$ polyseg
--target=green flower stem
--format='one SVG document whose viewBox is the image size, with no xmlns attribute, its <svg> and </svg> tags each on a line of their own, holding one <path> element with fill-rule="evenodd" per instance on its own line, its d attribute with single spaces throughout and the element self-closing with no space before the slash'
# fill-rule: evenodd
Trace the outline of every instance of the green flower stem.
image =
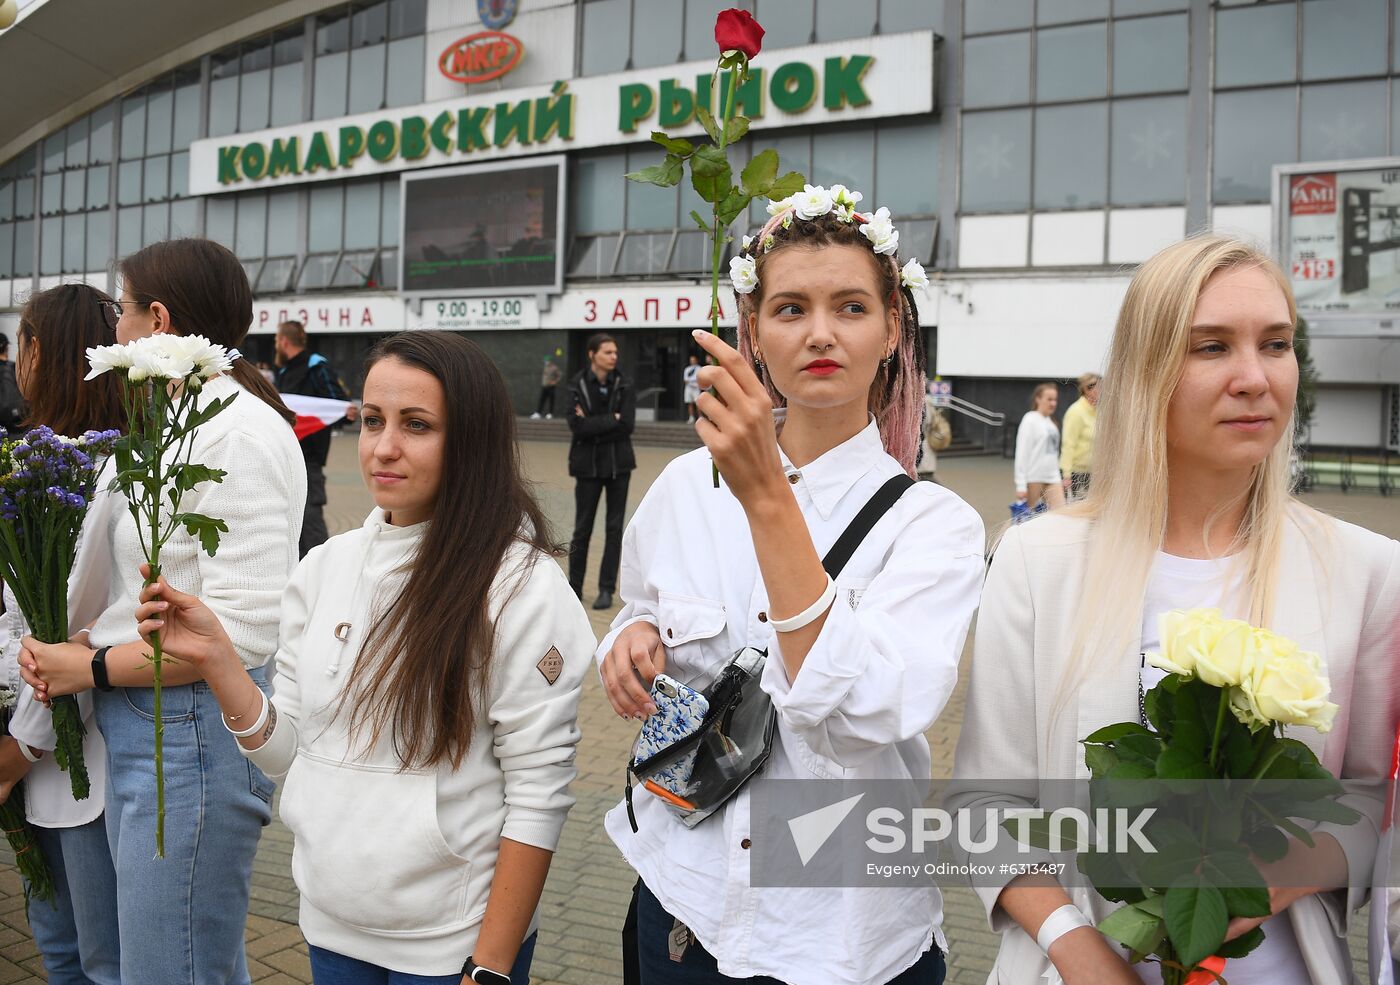
<svg viewBox="0 0 1400 985">
<path fill-rule="evenodd" d="M 1216 722 L 1209 757 L 1209 766 L 1213 775 L 1215 770 L 1219 746 L 1228 706 L 1228 690 L 1220 688 L 1220 697 L 1218 705 Z"/>
<path fill-rule="evenodd" d="M 719 279 L 724 247 L 727 241 L 727 230 L 722 230 L 720 220 L 720 200 L 712 203 L 712 279 L 711 330 L 713 336 L 719 337 L 720 304 L 719 299 Z M 731 69 L 732 82 L 727 92 L 723 92 L 723 77 L 717 67 L 711 91 L 720 90 L 722 105 L 720 117 L 715 123 L 718 134 L 717 145 L 721 151 L 727 147 L 727 129 L 736 109 L 738 88 L 742 80 L 740 68 Z M 712 478 L 713 488 L 720 488 L 720 475 L 717 464 L 712 462 Z M 714 360 L 712 356 L 709 361 L 713 364 Z"/>
</svg>

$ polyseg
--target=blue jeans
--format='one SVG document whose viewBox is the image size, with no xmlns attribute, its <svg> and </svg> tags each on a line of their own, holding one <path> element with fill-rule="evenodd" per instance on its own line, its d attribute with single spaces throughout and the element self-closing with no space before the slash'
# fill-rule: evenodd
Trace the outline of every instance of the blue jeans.
<svg viewBox="0 0 1400 985">
<path fill-rule="evenodd" d="M 425 976 L 394 971 L 311 945 L 309 951 L 314 985 L 459 985 L 463 977 L 460 973 L 444 976 Z M 512 985 L 529 985 L 529 970 L 537 940 L 537 934 L 531 934 L 522 944 L 510 973 Z"/>
<path fill-rule="evenodd" d="M 637 910 L 637 942 L 641 985 L 721 985 L 732 982 L 747 985 L 784 985 L 777 979 L 759 976 L 737 980 L 718 972 L 716 961 L 693 936 L 680 961 L 671 961 L 668 937 L 676 927 L 676 919 L 667 913 L 653 893 L 642 882 L 638 887 Z M 936 943 L 911 967 L 890 981 L 889 985 L 943 985 L 946 973 L 944 958 Z"/>
<path fill-rule="evenodd" d="M 53 904 L 34 897 L 29 904 L 28 919 L 50 985 L 120 985 L 120 951 L 117 921 L 117 900 L 115 876 L 104 821 L 100 817 L 86 824 L 68 828 L 35 827 L 39 847 L 53 877 L 55 892 Z"/>
<path fill-rule="evenodd" d="M 155 858 L 156 796 L 153 765 L 154 719 L 151 688 L 123 688 L 95 694 L 97 720 L 109 750 L 109 784 L 106 812 L 108 836 L 116 874 L 123 985 L 249 985 L 244 942 L 253 859 L 262 828 L 270 821 L 270 801 L 275 785 L 244 757 L 222 722 L 219 705 L 203 681 L 189 685 L 163 688 L 164 770 L 166 791 L 165 858 Z M 250 672 L 261 688 L 267 689 L 265 669 Z"/>
</svg>

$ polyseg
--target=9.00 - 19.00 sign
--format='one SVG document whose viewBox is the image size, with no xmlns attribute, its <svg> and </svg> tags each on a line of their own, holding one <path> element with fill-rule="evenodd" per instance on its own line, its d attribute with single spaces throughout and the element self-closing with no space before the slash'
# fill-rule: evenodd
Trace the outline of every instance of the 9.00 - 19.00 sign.
<svg viewBox="0 0 1400 985">
<path fill-rule="evenodd" d="M 477 298 L 444 299 L 425 302 L 423 308 L 424 322 L 429 322 L 439 329 L 452 330 L 524 328 L 537 327 L 539 319 L 535 298 Z"/>
</svg>

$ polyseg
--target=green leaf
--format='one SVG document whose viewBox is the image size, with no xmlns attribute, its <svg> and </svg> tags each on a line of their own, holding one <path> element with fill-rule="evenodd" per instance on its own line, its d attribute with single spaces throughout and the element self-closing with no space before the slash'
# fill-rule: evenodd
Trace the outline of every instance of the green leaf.
<svg viewBox="0 0 1400 985">
<path fill-rule="evenodd" d="M 1287 853 L 1288 847 L 1287 837 L 1279 830 L 1271 826 L 1266 826 L 1258 829 L 1251 834 L 1247 840 L 1249 846 L 1255 855 L 1263 861 L 1270 862 L 1279 860 Z"/>
<path fill-rule="evenodd" d="M 1361 819 L 1361 814 L 1352 808 L 1335 800 L 1321 799 L 1298 804 L 1290 808 L 1290 816 L 1301 819 L 1344 825 L 1354 824 Z"/>
<path fill-rule="evenodd" d="M 1245 957 L 1262 943 L 1266 937 L 1262 928 L 1257 927 L 1233 940 L 1226 942 L 1213 953 L 1227 959 L 1237 959 Z"/>
<path fill-rule="evenodd" d="M 227 524 L 222 520 L 195 513 L 183 513 L 176 518 L 191 535 L 198 537 L 202 549 L 211 557 L 216 554 L 220 540 L 220 534 L 228 532 Z"/>
<path fill-rule="evenodd" d="M 766 194 L 776 179 L 779 160 L 777 152 L 770 148 L 763 151 L 752 158 L 741 173 L 741 182 L 745 191 L 751 196 L 756 196 Z"/>
<path fill-rule="evenodd" d="M 1164 914 L 1169 936 L 1181 963 L 1190 968 L 1215 953 L 1224 941 L 1229 919 L 1223 894 L 1216 888 L 1200 884 L 1198 876 L 1184 877 L 1167 890 L 1165 901 Z"/>
<path fill-rule="evenodd" d="M 1163 687 L 1155 686 L 1148 690 L 1144 698 L 1145 709 L 1148 720 L 1159 732 L 1166 734 L 1172 726 L 1174 720 L 1175 696 L 1171 691 Z"/>
<path fill-rule="evenodd" d="M 691 158 L 692 184 L 696 191 L 705 202 L 720 203 L 730 193 L 732 172 L 726 156 L 722 150 L 712 145 L 706 145 L 697 149 Z"/>
<path fill-rule="evenodd" d="M 805 176 L 795 171 L 790 171 L 773 182 L 766 194 L 771 200 L 780 200 L 802 191 L 807 183 Z"/>
<path fill-rule="evenodd" d="M 1155 766 L 1158 757 L 1162 754 L 1163 746 L 1161 739 L 1150 733 L 1134 733 L 1123 737 L 1114 743 L 1115 751 L 1126 761 L 1138 761 Z"/>
<path fill-rule="evenodd" d="M 713 235 L 713 229 L 707 220 L 699 214 L 697 210 L 693 210 L 689 213 L 702 231 Z"/>
<path fill-rule="evenodd" d="M 694 150 L 694 146 L 690 141 L 680 138 L 673 138 L 661 131 L 652 131 L 650 139 L 664 148 L 670 154 L 683 159 L 689 157 Z"/>
<path fill-rule="evenodd" d="M 1236 778 L 1249 776 L 1255 761 L 1255 749 L 1249 732 L 1245 729 L 1234 729 L 1229 732 L 1223 744 L 1226 765 L 1230 776 Z"/>
<path fill-rule="evenodd" d="M 662 187 L 672 187 L 679 183 L 684 173 L 682 159 L 672 154 L 668 154 L 662 164 L 647 167 L 635 172 L 630 172 L 625 175 L 627 179 L 635 182 L 652 184 Z"/>
<path fill-rule="evenodd" d="M 1202 880 L 1222 891 L 1230 917 L 1266 917 L 1272 913 L 1268 888 L 1264 878 L 1254 863 L 1245 855 L 1238 852 L 1218 852 L 1209 856 L 1202 868 Z"/>
<path fill-rule="evenodd" d="M 1097 729 L 1081 741 L 1086 744 L 1104 744 L 1114 742 L 1128 735 L 1152 735 L 1146 727 L 1134 722 L 1122 722 Z"/>
<path fill-rule="evenodd" d="M 712 141 L 718 145 L 721 141 L 721 134 L 717 126 L 714 118 L 710 111 L 702 106 L 697 106 L 696 111 L 696 116 Z"/>
<path fill-rule="evenodd" d="M 1085 763 L 1095 777 L 1105 774 L 1119 763 L 1119 758 L 1113 750 L 1101 745 L 1087 745 L 1085 749 Z"/>
<path fill-rule="evenodd" d="M 1146 911 L 1138 904 L 1123 907 L 1111 913 L 1097 925 L 1097 929 L 1106 936 L 1123 944 L 1138 953 L 1149 953 L 1156 949 L 1166 931 L 1162 918 Z"/>
<path fill-rule="evenodd" d="M 206 482 L 220 483 L 226 475 L 225 471 L 211 468 L 199 463 L 183 463 L 173 468 L 171 477 L 174 487 L 182 493 L 193 490 L 199 483 Z"/>
<path fill-rule="evenodd" d="M 1188 749 L 1173 746 L 1165 749 L 1158 757 L 1156 763 L 1156 774 L 1160 779 L 1183 780 L 1201 780 L 1210 779 L 1212 775 L 1210 768 L 1197 754 Z"/>
<path fill-rule="evenodd" d="M 726 124 L 725 135 L 726 146 L 732 144 L 743 137 L 749 131 L 750 121 L 746 116 L 736 115 Z"/>
<path fill-rule="evenodd" d="M 751 200 L 751 196 L 734 187 L 719 205 L 718 216 L 721 227 L 730 225 L 741 214 L 747 209 Z"/>
</svg>

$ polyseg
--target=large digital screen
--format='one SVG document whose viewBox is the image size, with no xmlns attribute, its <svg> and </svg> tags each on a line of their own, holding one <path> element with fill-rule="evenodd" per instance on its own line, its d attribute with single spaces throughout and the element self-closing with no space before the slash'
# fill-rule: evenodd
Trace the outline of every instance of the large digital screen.
<svg viewBox="0 0 1400 985">
<path fill-rule="evenodd" d="M 464 296 L 507 293 L 536 294 L 563 292 L 565 157 L 551 156 L 507 162 L 411 172 L 402 177 L 401 294 L 413 296 Z"/>
</svg>

